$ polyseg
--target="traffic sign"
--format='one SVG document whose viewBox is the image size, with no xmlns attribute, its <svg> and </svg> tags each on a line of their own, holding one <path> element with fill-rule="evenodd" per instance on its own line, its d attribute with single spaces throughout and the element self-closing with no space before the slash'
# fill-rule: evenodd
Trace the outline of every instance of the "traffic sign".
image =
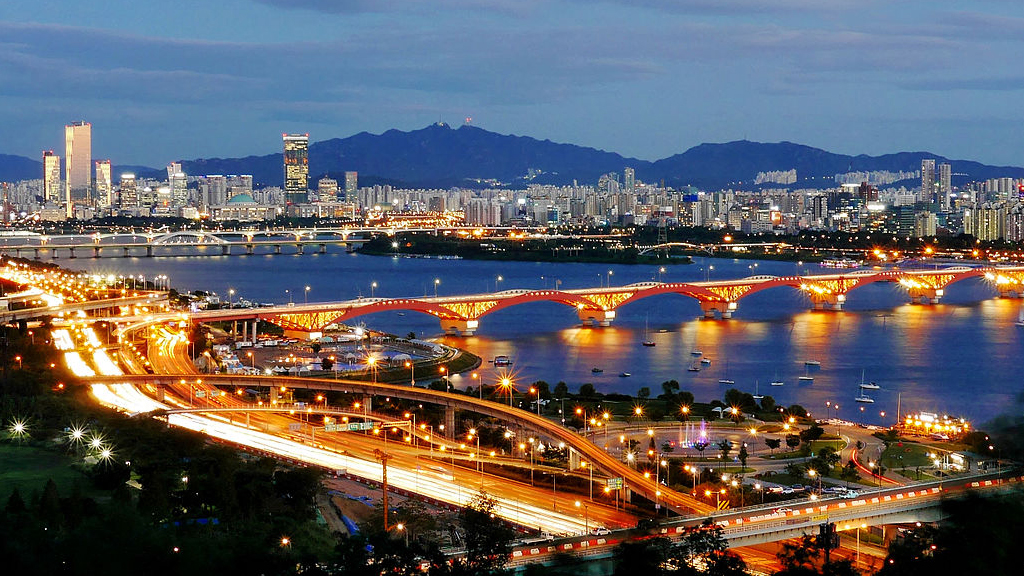
<svg viewBox="0 0 1024 576">
<path fill-rule="evenodd" d="M 621 477 L 616 477 L 614 478 L 610 478 L 606 479 L 606 486 L 610 489 L 622 489 L 624 485 L 624 479 Z"/>
</svg>

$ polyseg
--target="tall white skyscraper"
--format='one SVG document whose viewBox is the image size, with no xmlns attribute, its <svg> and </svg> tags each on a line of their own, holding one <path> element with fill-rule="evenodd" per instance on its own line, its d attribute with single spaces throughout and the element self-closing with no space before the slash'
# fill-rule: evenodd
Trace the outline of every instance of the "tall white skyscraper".
<svg viewBox="0 0 1024 576">
<path fill-rule="evenodd" d="M 61 174 L 61 158 L 51 150 L 43 152 L 43 195 L 44 201 L 48 203 L 59 201 L 61 194 L 60 190 Z"/>
<path fill-rule="evenodd" d="M 109 207 L 115 204 L 113 191 L 111 169 L 111 161 L 109 160 L 99 160 L 95 162 L 95 185 L 97 202 L 102 205 Z"/>
<path fill-rule="evenodd" d="M 624 169 L 624 183 L 625 191 L 630 194 L 636 194 L 635 170 L 628 167 Z"/>
<path fill-rule="evenodd" d="M 941 163 L 939 166 L 939 184 L 938 188 L 939 196 L 941 200 L 942 210 L 948 212 L 951 208 L 951 195 L 952 191 L 951 180 L 951 165 L 948 163 Z"/>
<path fill-rule="evenodd" d="M 65 141 L 66 145 L 65 164 L 65 191 L 66 213 L 69 218 L 74 217 L 74 202 L 88 203 L 91 195 L 92 179 L 91 138 L 91 123 L 80 121 L 65 125 Z"/>
<path fill-rule="evenodd" d="M 923 159 L 921 169 L 921 195 L 919 200 L 929 202 L 933 200 L 935 193 L 935 159 Z"/>
</svg>

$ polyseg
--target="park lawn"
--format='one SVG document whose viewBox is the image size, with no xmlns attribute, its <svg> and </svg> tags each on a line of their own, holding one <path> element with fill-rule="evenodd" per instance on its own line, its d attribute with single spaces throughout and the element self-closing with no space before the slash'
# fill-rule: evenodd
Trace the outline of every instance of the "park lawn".
<svg viewBox="0 0 1024 576">
<path fill-rule="evenodd" d="M 73 459 L 56 452 L 32 446 L 2 443 L 0 447 L 0 501 L 5 502 L 16 486 L 25 500 L 29 499 L 34 490 L 41 493 L 48 479 L 53 479 L 61 496 L 68 496 L 76 482 L 80 484 L 84 494 L 90 493 L 91 483 L 83 473 L 73 468 Z"/>
<path fill-rule="evenodd" d="M 810 443 L 811 452 L 807 457 L 813 457 L 821 449 L 825 447 L 830 447 L 835 448 L 838 452 L 846 447 L 846 442 L 839 440 L 815 440 Z M 768 458 L 777 460 L 782 459 L 801 458 L 805 456 L 798 450 L 787 452 L 778 452 L 773 455 L 769 454 Z"/>
<path fill-rule="evenodd" d="M 934 462 L 926 455 L 937 451 L 933 448 L 925 445 L 903 441 L 898 443 L 891 443 L 887 449 L 882 453 L 881 460 L 884 466 L 894 470 L 899 469 L 932 466 Z"/>
</svg>

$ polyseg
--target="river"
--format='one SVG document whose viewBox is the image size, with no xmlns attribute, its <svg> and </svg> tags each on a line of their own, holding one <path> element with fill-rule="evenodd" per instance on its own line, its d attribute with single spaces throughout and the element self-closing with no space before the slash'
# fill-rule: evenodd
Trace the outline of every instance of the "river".
<svg viewBox="0 0 1024 576">
<path fill-rule="evenodd" d="M 1022 389 L 1019 360 L 1024 350 L 1024 328 L 1014 326 L 1022 301 L 995 298 L 995 291 L 982 280 L 972 279 L 948 287 L 941 306 L 910 305 L 907 295 L 895 284 L 872 284 L 851 293 L 844 312 L 810 312 L 808 299 L 788 287 L 763 291 L 741 300 L 732 321 L 701 321 L 699 305 L 690 298 L 672 295 L 656 296 L 621 307 L 611 328 L 580 328 L 574 309 L 556 303 L 535 303 L 508 308 L 482 318 L 480 331 L 472 338 L 444 337 L 435 318 L 417 313 L 388 312 L 359 318 L 366 326 L 403 335 L 412 332 L 423 338 L 438 338 L 489 359 L 497 355 L 510 355 L 517 382 L 565 380 L 572 390 L 591 381 L 599 391 L 633 393 L 645 385 L 657 396 L 663 381 L 674 379 L 703 402 L 721 397 L 727 387 L 717 383 L 722 378 L 734 379 L 739 389 L 773 396 L 780 405 L 799 404 L 824 417 L 827 402 L 839 405 L 838 416 L 867 423 L 892 423 L 900 398 L 902 410 L 946 413 L 984 421 L 1008 409 Z M 656 280 L 675 281 L 736 278 L 756 274 L 788 275 L 800 272 L 823 273 L 828 271 L 816 265 L 781 262 L 697 258 L 694 264 L 669 266 L 661 274 L 656 266 L 415 259 L 348 254 L 331 246 L 327 254 L 234 256 L 206 255 L 169 258 L 56 259 L 63 266 L 103 274 L 169 275 L 171 285 L 180 290 L 211 289 L 225 297 L 230 287 L 241 297 L 257 302 L 322 301 L 378 296 L 452 295 L 518 288 L 578 288 Z M 871 392 L 874 404 L 854 403 L 862 375 L 882 388 Z M 819 360 L 812 385 L 798 385 L 797 378 L 805 373 L 804 360 Z M 695 348 L 713 362 L 699 372 L 688 372 Z M 478 370 L 484 379 L 497 379 L 493 365 L 486 363 Z M 470 380 L 456 375 L 452 383 L 462 386 Z M 645 333 L 657 346 L 642 347 Z M 769 386 L 774 379 L 784 380 L 784 387 Z"/>
</svg>

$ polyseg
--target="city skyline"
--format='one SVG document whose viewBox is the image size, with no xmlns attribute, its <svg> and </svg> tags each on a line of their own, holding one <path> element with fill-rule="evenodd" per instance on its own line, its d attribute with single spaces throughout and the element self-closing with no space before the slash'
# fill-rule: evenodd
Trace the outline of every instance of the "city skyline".
<svg viewBox="0 0 1024 576">
<path fill-rule="evenodd" d="M 94 146 L 117 163 L 159 166 L 173 159 L 266 153 L 279 133 L 312 132 L 321 140 L 366 131 L 415 128 L 440 119 L 456 125 L 467 116 L 486 129 L 612 150 L 644 160 L 667 156 L 703 142 L 788 140 L 839 152 L 872 154 L 922 150 L 997 164 L 1019 164 L 1019 93 L 1024 83 L 1013 62 L 1024 21 L 1019 7 L 1006 2 L 975 2 L 966 7 L 912 1 L 898 4 L 836 2 L 825 8 L 802 0 L 706 2 L 603 2 L 592 7 L 578 2 L 442 2 L 431 15 L 410 2 L 298 2 L 233 0 L 213 6 L 188 1 L 175 14 L 152 18 L 148 8 L 115 0 L 101 15 L 66 2 L 60 10 L 41 11 L 17 6 L 0 7 L 0 28 L 9 42 L 0 50 L 0 74 L 15 80 L 0 97 L 6 105 L 0 121 L 5 133 L 17 135 L 2 152 L 36 158 L 40 150 L 61 148 L 52 127 L 82 117 L 99 126 Z"/>
</svg>

